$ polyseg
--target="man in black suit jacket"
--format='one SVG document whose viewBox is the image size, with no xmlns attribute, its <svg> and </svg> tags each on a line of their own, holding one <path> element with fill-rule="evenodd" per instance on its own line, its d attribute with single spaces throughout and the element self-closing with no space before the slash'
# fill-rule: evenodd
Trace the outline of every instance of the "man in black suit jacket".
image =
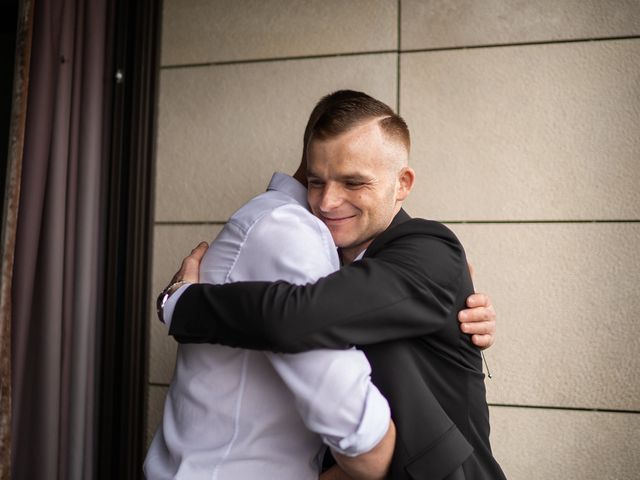
<svg viewBox="0 0 640 480">
<path fill-rule="evenodd" d="M 240 347 L 288 352 L 297 352 L 316 348 L 346 348 L 355 344 L 364 351 L 371 363 L 373 381 L 389 401 L 398 433 L 389 478 L 396 479 L 499 479 L 505 477 L 490 451 L 489 423 L 480 353 L 468 336 L 459 330 L 457 316 L 473 289 L 464 251 L 454 234 L 439 223 L 409 217 L 401 207 L 414 183 L 414 171 L 408 167 L 409 135 L 404 121 L 385 105 L 355 91 L 329 106 L 313 126 L 307 149 L 310 209 L 329 227 L 346 267 L 312 285 L 296 286 L 282 282 L 215 285 L 194 284 L 185 290 L 177 301 L 169 332 L 182 342 L 211 342 Z"/>
</svg>

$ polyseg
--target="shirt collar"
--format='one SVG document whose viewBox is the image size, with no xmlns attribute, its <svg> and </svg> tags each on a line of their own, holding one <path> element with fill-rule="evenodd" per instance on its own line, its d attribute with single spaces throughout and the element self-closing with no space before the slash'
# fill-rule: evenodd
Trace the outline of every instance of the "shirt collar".
<svg viewBox="0 0 640 480">
<path fill-rule="evenodd" d="M 354 260 L 354 262 L 362 259 L 366 251 L 366 249 L 364 250 L 362 250 L 359 254 Z"/>
<path fill-rule="evenodd" d="M 307 198 L 307 188 L 291 176 L 280 172 L 275 172 L 272 177 L 267 190 L 272 190 L 284 193 L 290 196 L 298 203 L 305 208 L 309 209 Z"/>
</svg>

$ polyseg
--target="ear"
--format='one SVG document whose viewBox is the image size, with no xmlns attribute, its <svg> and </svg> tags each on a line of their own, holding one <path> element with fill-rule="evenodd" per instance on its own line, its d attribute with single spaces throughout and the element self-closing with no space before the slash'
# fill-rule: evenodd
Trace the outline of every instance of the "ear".
<svg viewBox="0 0 640 480">
<path fill-rule="evenodd" d="M 413 169 L 409 167 L 404 167 L 400 172 L 398 178 L 398 188 L 396 194 L 396 201 L 404 201 L 408 196 L 414 184 L 415 178 L 415 173 Z"/>
</svg>

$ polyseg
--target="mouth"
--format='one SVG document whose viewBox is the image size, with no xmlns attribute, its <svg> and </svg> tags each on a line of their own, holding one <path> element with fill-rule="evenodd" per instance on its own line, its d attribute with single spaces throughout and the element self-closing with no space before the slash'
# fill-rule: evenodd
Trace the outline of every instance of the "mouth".
<svg viewBox="0 0 640 480">
<path fill-rule="evenodd" d="M 321 216 L 321 220 L 328 226 L 339 226 L 350 221 L 351 219 L 355 218 L 356 215 L 350 215 L 352 216 L 336 217 L 331 217 Z"/>
</svg>

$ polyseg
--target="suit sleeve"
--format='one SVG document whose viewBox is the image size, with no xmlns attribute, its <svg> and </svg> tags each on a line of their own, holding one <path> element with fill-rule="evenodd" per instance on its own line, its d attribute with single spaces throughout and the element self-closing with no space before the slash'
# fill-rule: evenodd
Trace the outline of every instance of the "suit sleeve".
<svg viewBox="0 0 640 480">
<path fill-rule="evenodd" d="M 347 348 L 353 344 L 364 345 L 432 334 L 446 330 L 455 299 L 462 284 L 470 283 L 463 249 L 453 234 L 444 226 L 430 222 L 412 220 L 396 228 L 391 238 L 371 256 L 345 267 L 313 284 L 298 286 L 283 282 L 268 283 L 249 282 L 221 285 L 195 284 L 186 289 L 177 303 L 169 333 L 182 343 L 219 343 L 231 346 L 291 353 L 320 348 Z"/>
</svg>

